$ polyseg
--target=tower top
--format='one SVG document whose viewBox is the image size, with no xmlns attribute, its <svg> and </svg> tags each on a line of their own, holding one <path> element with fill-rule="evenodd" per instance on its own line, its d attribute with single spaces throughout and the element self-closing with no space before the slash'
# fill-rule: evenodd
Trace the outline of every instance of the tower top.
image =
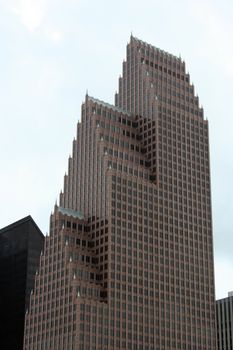
<svg viewBox="0 0 233 350">
<path fill-rule="evenodd" d="M 174 60 L 177 60 L 179 62 L 184 63 L 181 57 L 181 53 L 179 56 L 179 57 L 161 49 L 146 42 L 136 37 L 131 33 L 130 40 L 131 43 L 135 43 L 139 44 L 139 45 L 144 47 L 144 48 L 153 50 L 158 52 L 162 54 L 163 55 L 170 57 Z"/>
</svg>

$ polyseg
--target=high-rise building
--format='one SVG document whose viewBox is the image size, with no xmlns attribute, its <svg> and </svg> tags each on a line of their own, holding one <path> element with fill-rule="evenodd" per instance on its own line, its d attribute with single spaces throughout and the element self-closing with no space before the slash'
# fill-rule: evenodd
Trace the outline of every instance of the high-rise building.
<svg viewBox="0 0 233 350">
<path fill-rule="evenodd" d="M 227 298 L 224 298 L 216 301 L 216 310 L 217 328 L 217 332 L 218 350 L 232 350 L 233 348 L 233 292 L 229 292 Z"/>
<path fill-rule="evenodd" d="M 73 152 L 68 164 L 68 173 L 64 179 L 64 190 L 60 195 L 60 201 L 51 216 L 50 235 L 46 238 L 45 249 L 26 321 L 25 350 L 75 350 L 100 349 L 159 350 L 163 349 L 216 350 L 215 305 L 210 181 L 208 125 L 182 60 L 131 36 L 127 49 L 127 57 L 123 64 L 123 73 L 119 81 L 119 91 L 115 97 L 115 106 L 86 95 L 81 111 L 81 121 L 77 126 L 77 136 L 73 142 Z"/>
<path fill-rule="evenodd" d="M 30 215 L 24 218 L 5 227 L 0 230 L 0 349 L 13 350 L 23 350 L 23 345 L 25 312 L 29 305 L 31 289 L 33 289 L 36 272 L 39 266 L 39 260 L 42 249 L 43 251 L 44 236 Z"/>
</svg>

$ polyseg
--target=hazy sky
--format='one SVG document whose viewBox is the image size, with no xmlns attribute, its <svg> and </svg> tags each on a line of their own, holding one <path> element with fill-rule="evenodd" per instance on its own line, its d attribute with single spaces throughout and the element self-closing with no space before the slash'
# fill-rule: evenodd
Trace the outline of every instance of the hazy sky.
<svg viewBox="0 0 233 350">
<path fill-rule="evenodd" d="M 87 89 L 90 95 L 111 103 L 117 87 L 118 77 L 121 73 L 125 50 L 131 32 L 137 37 L 175 55 L 180 55 L 185 61 L 201 103 L 210 124 L 210 135 L 212 178 L 212 191 L 216 281 L 216 298 L 226 297 L 228 291 L 233 289 L 233 131 L 233 0 L 143 0 L 91 1 L 73 0 L 0 0 L 0 116 L 1 120 L 0 153 L 0 228 L 30 214 L 44 233 L 48 230 L 49 215 L 63 185 L 63 176 L 67 168 L 67 162 L 80 113 L 80 107 Z"/>
</svg>

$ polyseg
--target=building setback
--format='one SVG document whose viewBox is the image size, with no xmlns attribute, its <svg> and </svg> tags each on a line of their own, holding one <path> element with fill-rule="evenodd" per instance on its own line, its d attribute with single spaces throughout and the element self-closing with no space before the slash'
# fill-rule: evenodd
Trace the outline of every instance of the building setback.
<svg viewBox="0 0 233 350">
<path fill-rule="evenodd" d="M 31 216 L 28 216 L 0 230 L 0 326 L 0 348 L 10 350 L 23 350 L 24 323 L 25 313 L 29 305 L 30 293 L 33 288 L 36 270 L 38 270 L 40 253 L 43 249 L 44 239 L 43 235 Z"/>
<path fill-rule="evenodd" d="M 233 292 L 229 292 L 227 298 L 221 299 L 216 301 L 216 305 L 217 325 L 217 332 L 218 350 L 232 350 L 233 348 Z"/>
<path fill-rule="evenodd" d="M 81 121 L 77 126 L 77 136 L 73 142 L 73 152 L 68 163 L 68 173 L 64 178 L 64 189 L 60 195 L 59 206 L 55 206 L 50 222 L 50 233 L 45 242 L 45 248 L 26 320 L 24 350 L 75 350 L 100 349 L 159 350 L 163 349 L 216 350 L 215 306 L 209 152 L 208 125 L 182 60 L 131 36 L 127 49 L 127 57 L 123 64 L 123 73 L 119 80 L 119 90 L 115 97 L 115 106 L 86 95 L 81 111 Z"/>
</svg>

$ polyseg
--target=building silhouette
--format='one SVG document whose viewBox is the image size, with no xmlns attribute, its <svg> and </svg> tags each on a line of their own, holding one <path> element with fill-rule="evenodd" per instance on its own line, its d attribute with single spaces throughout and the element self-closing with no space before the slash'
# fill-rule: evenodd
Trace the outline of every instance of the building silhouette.
<svg viewBox="0 0 233 350">
<path fill-rule="evenodd" d="M 218 350 L 232 350 L 233 348 L 233 292 L 229 292 L 227 298 L 224 298 L 216 301 L 216 308 L 217 328 L 217 332 Z"/>
<path fill-rule="evenodd" d="M 8 350 L 23 350 L 24 323 L 25 313 L 29 305 L 31 291 L 33 288 L 36 270 L 38 270 L 40 254 L 43 249 L 44 237 L 40 230 L 30 215 L 0 230 L 0 348 Z"/>
<path fill-rule="evenodd" d="M 87 95 L 81 109 L 81 120 L 77 126 L 77 136 L 73 142 L 73 151 L 68 163 L 68 172 L 64 179 L 64 187 L 50 220 L 50 235 L 46 237 L 45 248 L 26 320 L 26 327 L 24 349 L 68 350 L 104 349 L 161 350 L 180 349 L 211 350 L 216 349 L 215 306 L 209 153 L 208 124 L 182 60 L 131 36 L 123 66 L 123 73 L 119 80 L 119 90 L 115 97 L 114 106 Z"/>
</svg>

